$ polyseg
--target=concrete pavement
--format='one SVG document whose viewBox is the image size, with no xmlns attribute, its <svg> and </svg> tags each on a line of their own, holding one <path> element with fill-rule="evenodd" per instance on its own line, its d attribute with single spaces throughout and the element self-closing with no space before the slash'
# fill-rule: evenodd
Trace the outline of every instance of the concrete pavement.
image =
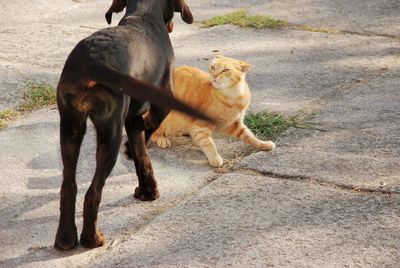
<svg viewBox="0 0 400 268">
<path fill-rule="evenodd" d="M 133 164 L 121 156 L 105 187 L 99 215 L 99 227 L 105 233 L 108 243 L 102 248 L 91 250 L 80 248 L 69 252 L 57 252 L 52 246 L 57 225 L 61 169 L 58 134 L 58 114 L 55 108 L 44 109 L 25 116 L 0 133 L 0 267 L 176 267 L 247 267 L 398 267 L 400 262 L 400 166 L 400 121 L 400 97 L 398 82 L 400 71 L 400 25 L 400 5 L 395 1 L 321 1 L 211 1 L 189 0 L 189 4 L 198 20 L 249 6 L 250 12 L 270 15 L 296 23 L 322 27 L 333 27 L 354 34 L 332 34 L 285 30 L 263 30 L 243 29 L 229 25 L 206 29 L 199 28 L 199 24 L 185 25 L 177 19 L 172 37 L 178 65 L 185 64 L 205 68 L 215 49 L 254 64 L 247 78 L 253 93 L 252 111 L 275 110 L 288 114 L 305 111 L 319 115 L 312 120 L 322 129 L 292 129 L 277 141 L 278 148 L 275 153 L 256 152 L 239 142 L 217 137 L 217 146 L 227 163 L 220 169 L 210 169 L 201 152 L 184 139 L 174 140 L 175 146 L 167 151 L 152 147 L 150 151 L 161 194 L 160 200 L 148 203 L 139 202 L 131 196 L 137 184 Z M 24 81 L 39 79 L 52 83 L 56 82 L 66 57 L 76 41 L 98 28 L 104 27 L 103 15 L 110 1 L 59 1 L 57 8 L 46 0 L 22 10 L 19 0 L 3 4 L 1 22 L 9 22 L 0 32 L 5 38 L 0 39 L 1 109 L 16 104 Z M 82 149 L 78 171 L 77 223 L 80 231 L 82 223 L 83 196 L 90 182 L 94 167 L 95 134 L 90 126 Z"/>
</svg>

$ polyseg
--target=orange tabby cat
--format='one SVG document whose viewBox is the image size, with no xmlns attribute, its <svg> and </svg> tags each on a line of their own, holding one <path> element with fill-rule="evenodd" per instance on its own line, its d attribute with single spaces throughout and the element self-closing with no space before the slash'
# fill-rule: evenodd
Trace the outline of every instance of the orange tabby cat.
<svg viewBox="0 0 400 268">
<path fill-rule="evenodd" d="M 179 99 L 187 103 L 201 111 L 204 111 L 218 120 L 222 124 L 218 129 L 204 121 L 198 120 L 173 111 L 165 119 L 158 130 L 152 135 L 151 140 L 157 143 L 159 147 L 163 148 L 170 147 L 171 143 L 168 137 L 174 136 L 180 134 L 190 134 L 194 143 L 199 146 L 206 156 L 211 166 L 220 167 L 223 163 L 223 159 L 219 154 L 211 136 L 213 131 L 219 131 L 233 137 L 237 138 L 250 145 L 261 150 L 274 150 L 275 144 L 271 141 L 264 141 L 257 139 L 251 131 L 244 125 L 243 120 L 246 110 L 249 105 L 251 96 L 248 85 L 245 79 L 245 74 L 250 68 L 249 64 L 238 60 L 222 56 L 216 56 L 211 63 L 208 73 L 193 67 L 180 67 L 175 70 L 174 75 L 175 90 L 174 95 Z"/>
</svg>

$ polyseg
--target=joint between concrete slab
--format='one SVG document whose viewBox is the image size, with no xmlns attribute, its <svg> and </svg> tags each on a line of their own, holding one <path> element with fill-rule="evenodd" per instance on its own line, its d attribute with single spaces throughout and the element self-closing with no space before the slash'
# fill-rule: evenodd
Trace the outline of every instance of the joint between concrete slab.
<svg viewBox="0 0 400 268">
<path fill-rule="evenodd" d="M 94 259 L 100 256 L 108 251 L 112 250 L 117 247 L 121 243 L 128 241 L 131 237 L 138 233 L 145 228 L 150 224 L 158 217 L 170 209 L 186 203 L 194 196 L 205 187 L 225 174 L 227 172 L 218 172 L 214 175 L 213 175 L 206 179 L 205 183 L 199 187 L 199 188 L 192 192 L 181 197 L 183 198 L 176 199 L 170 204 L 166 206 L 159 207 L 154 211 L 146 218 L 142 224 L 123 230 L 118 236 L 111 239 L 107 242 L 106 246 L 97 253 Z M 162 199 L 162 192 L 161 197 Z"/>
<path fill-rule="evenodd" d="M 267 28 L 269 27 L 257 29 L 260 30 L 264 29 L 271 30 L 288 30 L 306 32 L 326 34 L 345 35 L 349 35 L 367 37 L 380 37 L 394 39 L 400 39 L 400 36 L 392 34 L 380 33 L 368 31 L 363 31 L 363 32 L 347 30 L 341 30 L 334 28 L 314 27 L 309 25 L 303 24 L 294 24 L 288 22 L 286 25 L 271 28 Z M 194 22 L 198 27 L 202 28 L 204 27 L 202 22 Z M 242 27 L 244 26 L 235 26 L 247 29 L 255 29 L 254 27 L 248 26 Z M 211 26 L 216 27 L 223 25 L 222 25 Z"/>
<path fill-rule="evenodd" d="M 359 32 L 355 31 L 344 30 L 339 32 L 339 33 L 346 34 L 356 35 L 358 36 L 375 37 L 383 37 L 395 39 L 400 39 L 400 36 L 396 35 L 380 33 L 372 32 L 364 31 L 366 32 Z"/>
<path fill-rule="evenodd" d="M 390 191 L 386 190 L 377 188 L 372 189 L 370 188 L 366 188 L 349 185 L 341 184 L 330 182 L 324 181 L 320 179 L 314 178 L 308 176 L 298 175 L 291 175 L 283 174 L 272 172 L 265 171 L 261 172 L 257 170 L 251 169 L 236 169 L 235 172 L 245 174 L 262 176 L 266 176 L 277 179 L 296 181 L 302 181 L 321 186 L 330 188 L 334 188 L 342 190 L 347 192 L 351 192 L 361 194 L 366 194 L 389 195 L 400 195 L 400 192 Z"/>
</svg>

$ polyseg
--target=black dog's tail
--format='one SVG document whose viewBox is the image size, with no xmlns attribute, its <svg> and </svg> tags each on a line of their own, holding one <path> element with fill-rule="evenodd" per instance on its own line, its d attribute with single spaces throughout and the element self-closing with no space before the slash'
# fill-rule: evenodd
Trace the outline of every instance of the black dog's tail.
<svg viewBox="0 0 400 268">
<path fill-rule="evenodd" d="M 166 93 L 153 86 L 148 83 L 139 80 L 133 77 L 116 71 L 111 68 L 104 66 L 94 65 L 96 66 L 91 66 L 90 71 L 86 74 L 89 79 L 104 85 L 115 92 L 122 93 L 141 101 L 149 101 L 163 108 L 173 109 L 191 116 L 214 123 L 217 123 L 212 118 L 184 103 L 178 100 L 172 95 Z"/>
</svg>

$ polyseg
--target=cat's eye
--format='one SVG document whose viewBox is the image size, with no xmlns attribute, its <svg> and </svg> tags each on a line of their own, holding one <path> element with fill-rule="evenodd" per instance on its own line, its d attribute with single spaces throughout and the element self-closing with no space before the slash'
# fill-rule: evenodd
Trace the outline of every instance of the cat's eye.
<svg viewBox="0 0 400 268">
<path fill-rule="evenodd" d="M 210 68 L 213 72 L 215 70 L 215 66 L 210 66 Z"/>
<path fill-rule="evenodd" d="M 225 73 L 230 71 L 230 69 L 223 69 L 223 73 L 224 71 Z"/>
</svg>

